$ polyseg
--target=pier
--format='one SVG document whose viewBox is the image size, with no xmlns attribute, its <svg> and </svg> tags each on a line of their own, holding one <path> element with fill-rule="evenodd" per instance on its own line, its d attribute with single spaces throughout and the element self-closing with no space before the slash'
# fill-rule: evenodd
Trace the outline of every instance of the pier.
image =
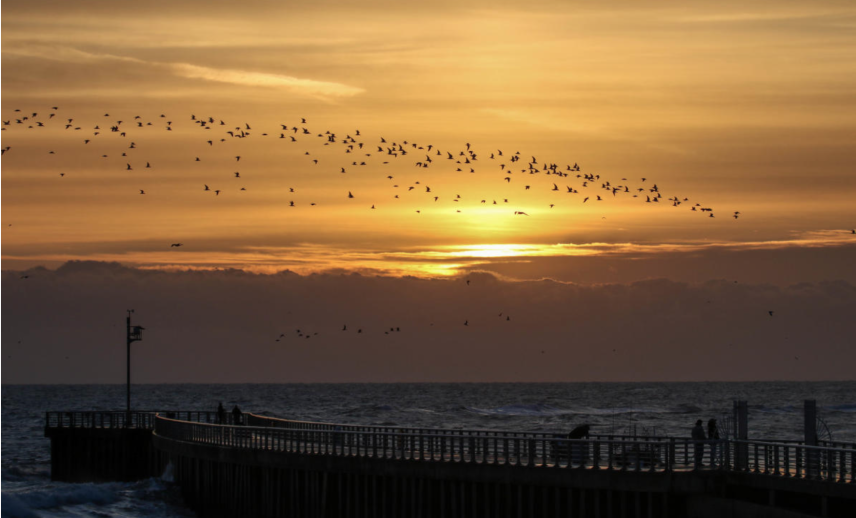
<svg viewBox="0 0 856 518">
<path fill-rule="evenodd" d="M 216 412 L 154 411 L 146 412 L 48 412 L 44 434 L 51 439 L 52 477 L 57 480 L 84 481 L 131 480 L 167 474 L 180 487 L 186 503 L 202 517 L 456 517 L 699 517 L 805 517 L 851 518 L 856 515 L 856 444 L 815 441 L 767 441 L 742 438 L 719 441 L 713 459 L 709 442 L 705 441 L 701 467 L 696 465 L 696 442 L 689 438 L 600 435 L 574 441 L 549 433 L 484 430 L 457 430 L 369 426 L 297 421 L 244 413 L 242 423 L 233 423 L 231 413 L 221 423 Z"/>
</svg>

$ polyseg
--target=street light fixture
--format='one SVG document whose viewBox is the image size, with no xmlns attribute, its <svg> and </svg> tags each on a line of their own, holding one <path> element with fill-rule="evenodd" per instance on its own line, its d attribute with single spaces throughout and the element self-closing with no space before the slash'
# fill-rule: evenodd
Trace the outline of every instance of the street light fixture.
<svg viewBox="0 0 856 518">
<path fill-rule="evenodd" d="M 126 383 L 127 388 L 126 397 L 126 419 L 125 426 L 130 428 L 131 424 L 131 344 L 136 341 L 142 341 L 143 326 L 131 326 L 131 316 L 135 311 L 131 309 L 127 311 L 127 359 L 126 366 L 127 370 Z"/>
</svg>

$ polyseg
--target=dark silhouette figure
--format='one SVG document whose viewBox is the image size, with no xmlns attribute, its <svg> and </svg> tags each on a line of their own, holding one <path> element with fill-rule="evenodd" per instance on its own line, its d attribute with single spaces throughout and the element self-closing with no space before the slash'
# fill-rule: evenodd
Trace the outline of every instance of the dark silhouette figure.
<svg viewBox="0 0 856 518">
<path fill-rule="evenodd" d="M 242 423 L 242 412 L 237 405 L 235 405 L 232 411 L 233 419 L 233 424 L 236 425 L 241 425 Z M 699 423 L 701 422 L 700 420 Z"/>
<path fill-rule="evenodd" d="M 568 442 L 564 441 L 557 441 L 554 445 L 554 453 L 559 457 L 566 457 L 569 465 L 584 461 L 587 456 L 588 446 L 583 443 L 571 443 L 572 440 L 580 440 L 584 438 L 589 439 L 590 425 L 584 424 L 574 428 L 567 436 Z"/>
<path fill-rule="evenodd" d="M 691 436 L 694 442 L 694 452 L 695 468 L 697 469 L 701 467 L 704 453 L 704 443 L 706 439 L 705 432 L 702 426 L 702 421 L 700 418 L 692 429 Z"/>
<path fill-rule="evenodd" d="M 218 422 L 220 424 L 225 424 L 226 420 L 226 411 L 222 403 L 223 402 L 219 402 L 217 410 Z"/>
<path fill-rule="evenodd" d="M 568 439 L 580 439 L 584 438 L 588 439 L 590 435 L 589 436 L 590 429 L 590 425 L 586 424 L 578 426 L 571 431 L 568 435 Z"/>
<path fill-rule="evenodd" d="M 710 443 L 710 463 L 711 467 L 716 467 L 716 459 L 717 449 L 720 437 L 716 419 L 710 419 L 707 424 L 708 428 L 708 439 Z"/>
</svg>

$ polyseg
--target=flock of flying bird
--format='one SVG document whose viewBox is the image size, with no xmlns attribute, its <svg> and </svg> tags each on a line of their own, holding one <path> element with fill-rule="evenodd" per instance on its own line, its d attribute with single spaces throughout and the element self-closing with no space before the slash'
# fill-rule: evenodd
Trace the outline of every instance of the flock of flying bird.
<svg viewBox="0 0 856 518">
<path fill-rule="evenodd" d="M 689 199 L 676 196 L 664 198 L 658 185 L 643 177 L 639 186 L 631 189 L 626 177 L 616 184 L 594 173 L 584 172 L 578 163 L 562 166 L 533 157 L 528 161 L 519 151 L 508 153 L 498 149 L 482 154 L 467 142 L 463 148 L 452 151 L 439 149 L 431 144 L 423 145 L 407 140 L 388 140 L 381 136 L 371 144 L 358 129 L 343 136 L 330 131 L 317 132 L 308 128 L 307 119 L 301 118 L 299 124 L 282 124 L 272 133 L 255 131 L 250 124 L 245 122 L 233 127 L 220 119 L 190 115 L 189 120 L 203 135 L 201 139 L 208 148 L 253 137 L 274 139 L 287 146 L 297 146 L 305 161 L 297 165 L 316 173 L 319 169 L 339 175 L 357 174 L 362 168 L 377 171 L 397 162 L 399 166 L 409 160 L 421 175 L 428 176 L 429 170 L 438 169 L 466 175 L 492 173 L 508 185 L 521 183 L 523 191 L 548 190 L 553 196 L 570 195 L 580 204 L 595 203 L 620 196 L 643 197 L 646 203 L 671 204 L 674 208 L 688 203 Z M 59 116 L 59 107 L 53 106 L 46 115 L 38 112 L 25 113 L 16 108 L 14 117 L 3 121 L 2 130 L 17 128 L 38 131 L 43 128 L 59 125 L 67 132 L 83 132 L 79 145 L 93 148 L 91 156 L 106 159 L 110 158 L 102 144 L 105 138 L 119 139 L 127 143 L 121 155 L 121 171 L 151 170 L 157 162 L 156 156 L 137 157 L 147 149 L 134 140 L 152 131 L 172 132 L 179 126 L 163 113 L 150 121 L 137 114 L 130 120 L 111 118 L 109 113 L 103 115 L 105 122 L 86 127 L 76 122 L 74 117 Z M 405 185 L 393 182 L 397 177 L 391 172 L 378 175 L 390 185 L 392 200 L 398 200 L 407 193 L 424 196 L 423 202 L 434 204 L 449 198 L 458 214 L 464 198 L 459 193 L 443 194 L 439 189 L 416 179 Z M 314 143 L 333 148 L 338 147 L 347 160 L 330 167 L 325 165 L 327 154 L 318 154 L 306 144 Z M 201 184 L 200 190 L 218 197 L 226 192 L 226 188 L 209 186 L 226 180 L 222 178 Z M 508 197 L 476 199 L 479 205 L 504 205 L 512 203 Z M 689 209 L 714 217 L 712 209 L 696 203 Z M 296 330 L 293 337 L 309 339 L 320 333 Z M 316 206 L 316 202 L 302 203 L 289 198 L 287 207 Z M 188 162 L 205 164 L 209 157 L 195 154 Z M 241 154 L 234 154 L 235 168 L 248 163 Z M 247 174 L 237 170 L 229 177 L 240 180 L 247 178 Z M 529 212 L 518 209 L 508 211 L 514 216 L 529 216 Z M 347 193 L 347 200 L 358 199 L 353 186 Z M 400 327 L 392 327 L 383 334 L 400 333 Z M 512 317 L 499 312 L 500 320 L 510 322 Z M 538 181 L 537 176 L 547 177 L 545 189 Z M 289 335 L 282 332 L 274 341 L 284 341 Z M 183 242 L 173 242 L 168 247 L 175 248 L 185 246 Z M 551 209 L 562 202 L 556 199 L 547 205 Z M 147 188 L 138 188 L 139 195 L 147 195 Z M 13 148 L 7 146 L 1 149 L 3 156 Z M 294 187 L 288 187 L 288 194 L 296 195 Z M 248 190 L 243 185 L 234 189 L 240 192 Z M 358 327 L 355 334 L 363 334 L 363 329 Z M 367 207 L 376 210 L 378 202 Z M 346 323 L 341 331 L 350 332 Z M 467 318 L 462 326 L 471 326 Z M 732 217 L 737 218 L 741 213 L 735 212 Z"/>
<path fill-rule="evenodd" d="M 305 162 L 293 164 L 314 174 L 320 170 L 346 175 L 371 171 L 388 182 L 393 200 L 401 199 L 407 193 L 424 196 L 418 203 L 436 203 L 451 200 L 458 214 L 465 201 L 459 193 L 445 192 L 419 180 L 408 181 L 407 185 L 394 182 L 397 176 L 382 170 L 391 164 L 411 162 L 421 175 L 428 176 L 429 170 L 438 169 L 465 175 L 482 174 L 510 185 L 519 184 L 522 191 L 548 191 L 552 197 L 545 206 L 550 209 L 562 203 L 594 204 L 621 196 L 629 196 L 653 204 L 689 207 L 690 211 L 714 217 L 713 209 L 677 195 L 664 197 L 658 184 L 644 177 L 632 188 L 627 177 L 615 182 L 583 170 L 578 163 L 561 165 L 532 156 L 528 159 L 518 151 L 512 153 L 497 149 L 485 153 L 477 152 L 470 143 L 457 150 L 441 150 L 431 144 L 421 144 L 407 140 L 389 140 L 381 136 L 370 143 L 359 130 L 342 135 L 328 130 L 320 132 L 310 130 L 306 118 L 301 118 L 299 124 L 283 123 L 270 132 L 257 132 L 246 121 L 234 127 L 215 117 L 190 115 L 189 122 L 204 134 L 201 138 L 208 148 L 250 138 L 268 138 L 281 141 L 282 145 L 300 147 L 297 151 L 305 156 Z M 114 118 L 108 113 L 103 115 L 104 123 L 87 126 L 77 124 L 74 117 L 60 116 L 59 107 L 53 106 L 47 113 L 15 111 L 14 116 L 3 121 L 2 130 L 21 128 L 38 131 L 45 127 L 58 125 L 70 132 L 82 132 L 81 145 L 93 147 L 92 157 L 109 158 L 101 144 L 110 136 L 125 140 L 127 147 L 121 154 L 122 170 L 152 169 L 158 160 L 150 155 L 141 160 L 137 155 L 150 152 L 134 139 L 153 131 L 171 132 L 177 127 L 164 113 L 150 121 L 137 114 L 128 120 Z M 312 143 L 339 149 L 345 158 L 333 166 L 325 165 L 328 155 L 310 153 Z M 522 203 L 502 195 L 495 197 L 479 197 L 471 202 L 481 205 L 507 205 Z M 202 184 L 199 190 L 219 196 L 227 191 L 224 187 L 212 188 L 208 185 L 225 182 L 221 177 Z M 317 206 L 315 201 L 306 202 L 289 197 L 286 207 Z M 508 210 L 512 216 L 530 216 L 529 212 L 518 207 Z M 359 200 L 355 187 L 346 190 L 348 200 Z M 240 180 L 247 178 L 246 172 L 236 171 L 229 177 Z M 187 160 L 204 164 L 208 157 L 197 155 Z M 377 209 L 380 203 L 376 200 L 360 206 L 371 209 Z M 242 155 L 236 154 L 234 159 L 235 168 L 243 166 Z M 141 196 L 153 191 L 145 187 L 137 189 Z M 737 220 L 741 212 L 736 211 L 730 216 Z M 295 195 L 295 189 L 289 186 L 288 195 Z M 2 150 L 4 155 L 13 148 L 6 146 Z M 180 247 L 183 243 L 172 243 L 170 247 Z M 246 187 L 240 186 L 237 191 L 247 191 Z M 421 214 L 424 207 L 414 210 Z"/>
<path fill-rule="evenodd" d="M 310 339 L 319 336 L 319 332 L 311 332 L 303 331 L 299 328 L 294 331 L 293 336 L 282 332 L 275 340 L 275 342 L 285 341 L 289 337 Z M 398 326 L 394 326 L 387 329 L 383 329 L 383 334 L 388 335 L 401 332 L 401 328 Z M 498 316 L 502 321 L 511 322 L 511 317 L 503 312 L 500 312 Z M 340 332 L 345 332 L 354 331 L 353 328 L 349 330 L 348 325 L 344 324 Z M 358 334 L 363 334 L 363 327 L 358 327 L 355 332 Z M 463 322 L 463 326 L 469 326 L 469 319 L 467 319 Z M 471 281 L 466 278 L 466 285 L 469 286 Z M 616 352 L 614 348 L 612 352 Z"/>
<path fill-rule="evenodd" d="M 645 203 L 690 207 L 690 211 L 714 217 L 713 209 L 697 203 L 691 205 L 688 198 L 675 195 L 664 198 L 658 185 L 644 177 L 632 189 L 626 177 L 615 183 L 594 173 L 584 172 L 578 163 L 561 166 L 532 156 L 528 161 L 519 151 L 508 153 L 498 149 L 484 153 L 478 152 L 467 142 L 463 148 L 452 151 L 406 140 L 389 140 L 380 136 L 371 143 L 358 130 L 342 135 L 329 131 L 317 132 L 308 128 L 307 119 L 301 118 L 299 124 L 280 124 L 276 131 L 256 133 L 248 122 L 233 127 L 218 118 L 190 115 L 189 120 L 199 130 L 207 133 L 202 138 L 209 148 L 232 141 L 256 137 L 280 140 L 285 145 L 298 146 L 306 159 L 302 166 L 310 170 L 320 168 L 342 175 L 355 173 L 365 167 L 376 172 L 394 162 L 414 161 L 411 165 L 427 176 L 427 169 L 443 169 L 466 175 L 488 172 L 500 177 L 502 182 L 520 184 L 523 191 L 537 190 L 548 191 L 554 196 L 568 195 L 578 204 L 595 203 L 622 196 L 643 199 Z M 124 171 L 153 168 L 155 158 L 137 159 L 141 149 L 133 139 L 144 131 L 174 131 L 173 121 L 163 113 L 150 122 L 137 115 L 130 120 L 115 119 L 104 113 L 105 123 L 87 127 L 76 124 L 74 117 L 61 117 L 59 107 L 54 106 L 45 114 L 16 109 L 13 117 L 2 121 L 2 130 L 17 128 L 38 131 L 42 128 L 58 125 L 71 132 L 82 132 L 81 145 L 97 148 L 105 137 L 112 136 L 127 141 L 127 149 L 121 153 Z M 446 194 L 417 179 L 404 186 L 391 182 L 396 178 L 393 174 L 379 173 L 393 189 L 392 199 L 399 199 L 405 193 L 422 193 L 424 202 L 437 203 L 442 197 L 460 206 L 463 199 L 458 193 Z M 338 146 L 348 163 L 328 167 L 306 148 L 310 142 L 330 147 Z M 511 204 L 509 198 L 478 198 L 477 204 L 502 205 Z M 199 190 L 219 196 L 226 189 L 210 187 L 206 182 Z M 307 339 L 320 334 L 296 329 L 294 336 Z M 518 209 L 508 211 L 515 216 L 529 216 L 529 212 Z M 91 155 L 106 159 L 109 155 L 95 148 Z M 400 333 L 400 327 L 390 327 L 384 334 Z M 358 199 L 352 187 L 347 193 L 347 199 Z M 302 205 L 293 199 L 288 199 L 288 208 Z M 235 179 L 245 179 L 239 170 L 230 175 Z M 236 167 L 241 163 L 242 155 L 233 155 Z M 6 145 L 0 150 L 3 156 L 13 148 Z M 554 198 L 547 206 L 551 209 L 560 203 Z M 285 340 L 289 336 L 282 332 L 275 341 Z M 546 187 L 538 182 L 537 176 L 545 177 Z M 192 162 L 204 162 L 202 156 L 194 156 Z M 183 242 L 170 243 L 171 248 L 182 247 Z M 501 320 L 511 321 L 510 316 L 499 313 Z M 735 211 L 730 216 L 737 220 L 742 213 Z M 139 195 L 147 195 L 146 189 L 140 187 Z M 295 188 L 289 187 L 288 194 L 295 194 Z M 376 209 L 378 203 L 372 203 L 369 209 Z M 362 334 L 364 329 L 358 328 L 355 333 Z M 342 332 L 350 331 L 345 323 Z M 308 206 L 316 206 L 317 202 L 309 202 Z M 469 326 L 469 320 L 465 320 L 462 325 Z M 242 185 L 237 191 L 247 191 Z"/>
</svg>

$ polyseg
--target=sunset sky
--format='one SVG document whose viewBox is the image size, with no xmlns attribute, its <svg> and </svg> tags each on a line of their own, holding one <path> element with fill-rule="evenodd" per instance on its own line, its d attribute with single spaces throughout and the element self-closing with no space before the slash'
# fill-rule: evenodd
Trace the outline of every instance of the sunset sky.
<svg viewBox="0 0 856 518">
<path fill-rule="evenodd" d="M 771 370 L 728 371 L 728 362 L 681 361 L 637 368 L 639 361 L 618 362 L 605 351 L 639 336 L 626 328 L 588 354 L 596 369 L 546 371 L 508 359 L 495 365 L 448 371 L 430 354 L 418 369 L 403 359 L 396 374 L 382 369 L 353 374 L 340 354 L 338 368 L 266 373 L 264 381 L 478 380 L 846 378 L 848 371 L 823 366 L 843 355 L 856 363 L 856 353 L 843 346 L 856 335 L 856 173 L 856 8 L 848 1 L 678 2 L 486 1 L 150 2 L 6 0 L 2 7 L 2 168 L 3 381 L 86 381 L 67 373 L 65 347 L 82 347 L 109 307 L 120 324 L 125 307 L 133 307 L 160 338 L 164 352 L 190 362 L 195 353 L 175 349 L 192 341 L 178 321 L 205 322 L 192 308 L 220 292 L 224 304 L 210 310 L 224 330 L 205 339 L 225 355 L 231 344 L 274 339 L 282 327 L 300 327 L 275 308 L 301 309 L 303 320 L 338 331 L 356 309 L 334 302 L 343 296 L 378 310 L 361 316 L 367 328 L 408 314 L 418 295 L 421 316 L 409 328 L 436 328 L 404 340 L 414 349 L 442 347 L 478 358 L 483 347 L 542 355 L 543 344 L 569 335 L 569 323 L 521 322 L 513 333 L 491 330 L 456 343 L 457 327 L 472 314 L 493 314 L 499 299 L 522 311 L 586 312 L 587 300 L 615 300 L 615 313 L 579 323 L 594 333 L 603 324 L 625 328 L 654 306 L 673 308 L 653 320 L 681 331 L 688 341 L 699 328 L 713 289 L 731 307 L 704 336 L 708 348 L 721 349 L 745 331 L 760 358 L 779 350 L 784 339 L 794 344 Z M 51 317 L 84 326 L 71 343 L 59 343 L 60 331 L 39 325 L 48 306 L 63 314 Z M 218 374 L 157 374 L 154 362 L 142 381 L 218 381 Z M 228 322 L 238 298 L 230 290 L 256 294 L 258 313 Z M 670 356 L 678 345 L 640 337 L 639 358 Z M 789 331 L 760 328 L 778 303 L 793 310 Z M 458 288 L 474 278 L 500 287 L 475 295 L 464 308 Z M 794 369 L 799 348 L 820 340 L 816 365 Z M 331 338 L 301 364 L 320 364 L 346 342 Z M 283 270 L 299 274 L 304 299 L 288 299 Z M 643 311 L 637 291 L 666 283 Z M 183 304 L 158 302 L 158 294 L 171 301 L 188 282 Z M 808 318 L 807 308 L 827 308 L 828 319 Z M 378 341 L 369 358 L 392 358 Z M 585 353 L 571 347 L 559 353 L 565 362 Z M 228 381 L 250 381 L 249 364 Z M 50 368 L 37 376 L 36 358 L 45 358 Z M 73 288 L 81 299 L 52 298 Z M 129 279 L 141 295 L 116 287 Z M 247 281 L 224 281 L 222 268 Z M 536 342 L 516 351 L 529 335 Z"/>
</svg>

